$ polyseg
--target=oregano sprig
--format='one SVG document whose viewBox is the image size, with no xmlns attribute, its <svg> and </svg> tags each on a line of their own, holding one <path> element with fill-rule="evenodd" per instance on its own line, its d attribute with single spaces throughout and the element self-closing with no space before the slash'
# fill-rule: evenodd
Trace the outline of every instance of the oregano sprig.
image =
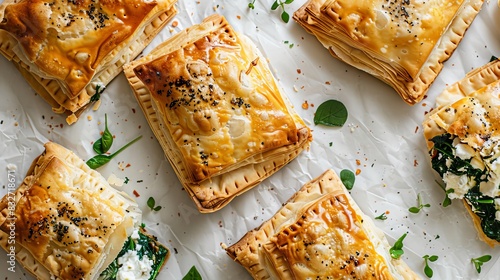
<svg viewBox="0 0 500 280">
<path fill-rule="evenodd" d="M 382 214 L 374 218 L 374 219 L 381 220 L 386 220 L 387 218 L 386 213 L 382 213 Z"/>
<path fill-rule="evenodd" d="M 407 235 L 407 233 L 405 233 L 398 239 L 390 249 L 389 251 L 392 258 L 394 259 L 398 259 L 404 254 L 403 247 L 403 241 L 404 239 Z"/>
<path fill-rule="evenodd" d="M 281 7 L 282 11 L 281 15 L 281 19 L 286 23 L 288 23 L 290 18 L 290 15 L 286 12 L 285 7 L 285 5 L 290 4 L 295 0 L 284 0 L 286 1 L 279 0 L 275 0 L 273 4 L 272 5 L 271 10 L 275 10 L 279 7 Z"/>
<path fill-rule="evenodd" d="M 442 203 L 442 206 L 445 207 L 450 206 L 452 202 L 448 195 L 449 194 L 454 192 L 454 189 L 450 189 L 446 190 L 445 186 L 444 186 L 441 184 L 436 180 L 435 182 L 439 185 L 442 190 L 445 191 L 445 197 Z"/>
<path fill-rule="evenodd" d="M 414 207 L 410 207 L 409 210 L 411 213 L 415 213 L 415 214 L 420 212 L 424 207 L 430 207 L 430 204 L 423 204 L 422 201 L 420 194 L 421 193 L 417 194 L 417 202 L 418 206 Z"/>
<path fill-rule="evenodd" d="M 483 256 L 475 258 L 472 258 L 471 261 L 474 265 L 477 272 L 480 273 L 481 273 L 481 268 L 483 264 L 491 260 L 491 255 L 483 255 Z"/>
<path fill-rule="evenodd" d="M 153 211 L 158 211 L 162 209 L 162 206 L 156 206 L 156 203 L 154 198 L 153 197 L 149 197 L 148 201 L 147 199 L 147 204 L 149 208 Z"/>
<path fill-rule="evenodd" d="M 248 8 L 253 9 L 256 7 L 254 5 L 256 0 L 252 0 L 252 2 L 248 3 Z"/>
<path fill-rule="evenodd" d="M 423 258 L 425 262 L 424 272 L 425 274 L 428 278 L 432 278 L 433 274 L 433 270 L 432 269 L 429 265 L 428 262 L 434 262 L 438 260 L 438 256 L 434 255 L 430 256 L 428 255 L 424 255 Z"/>
</svg>

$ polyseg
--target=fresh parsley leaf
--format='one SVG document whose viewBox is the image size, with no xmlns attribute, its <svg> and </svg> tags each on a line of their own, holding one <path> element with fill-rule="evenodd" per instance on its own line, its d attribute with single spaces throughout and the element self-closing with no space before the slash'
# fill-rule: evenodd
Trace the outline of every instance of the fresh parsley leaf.
<svg viewBox="0 0 500 280">
<path fill-rule="evenodd" d="M 355 174 L 351 171 L 347 169 L 345 169 L 340 172 L 340 178 L 346 189 L 350 190 L 353 188 L 355 181 Z"/>
<path fill-rule="evenodd" d="M 156 203 L 154 198 L 152 197 L 150 197 L 147 201 L 147 206 L 153 211 L 158 211 L 162 209 L 162 206 L 156 206 L 155 203 Z"/>
<path fill-rule="evenodd" d="M 128 184 L 130 180 L 128 177 L 125 177 L 125 179 L 124 184 Z"/>
<path fill-rule="evenodd" d="M 375 218 L 375 219 L 380 220 L 386 220 L 387 218 L 386 214 L 384 213 L 382 213 L 382 214 L 376 217 Z"/>
<path fill-rule="evenodd" d="M 200 274 L 197 270 L 195 266 L 193 265 L 186 275 L 181 279 L 184 280 L 202 280 L 202 278 Z"/>
<path fill-rule="evenodd" d="M 428 255 L 424 255 L 423 258 L 425 262 L 424 272 L 425 274 L 428 278 L 432 278 L 433 274 L 433 270 L 431 268 L 428 264 L 429 260 L 430 262 L 434 262 L 438 260 L 438 256 L 434 255 L 430 256 Z"/>
<path fill-rule="evenodd" d="M 407 235 L 407 233 L 405 233 L 398 239 L 390 249 L 389 251 L 392 258 L 394 259 L 398 259 L 404 254 L 403 247 L 403 241 L 404 239 Z"/>
<path fill-rule="evenodd" d="M 483 255 L 483 256 L 475 258 L 472 258 L 471 261 L 474 265 L 478 273 L 481 273 L 481 268 L 483 264 L 491 260 L 491 255 Z"/>
<path fill-rule="evenodd" d="M 314 117 L 314 121 L 315 125 L 320 124 L 328 126 L 343 126 L 347 120 L 348 114 L 347 110 L 345 106 L 342 102 L 335 100 L 328 100 L 321 104 L 317 109 Z"/>
</svg>

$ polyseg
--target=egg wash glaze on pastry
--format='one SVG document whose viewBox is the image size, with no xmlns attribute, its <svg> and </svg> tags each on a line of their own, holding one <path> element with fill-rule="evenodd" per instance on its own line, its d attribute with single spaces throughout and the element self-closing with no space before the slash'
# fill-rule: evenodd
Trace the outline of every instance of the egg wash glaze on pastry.
<svg viewBox="0 0 500 280">
<path fill-rule="evenodd" d="M 137 67 L 133 70 L 149 89 L 159 109 L 167 119 L 166 126 L 186 161 L 187 168 L 192 170 L 193 181 L 201 181 L 252 155 L 290 143 L 297 142 L 298 138 L 295 121 L 290 115 L 284 101 L 275 93 L 279 92 L 275 84 L 267 80 L 261 68 L 256 66 L 260 63 L 258 56 L 247 59 L 253 54 L 242 48 L 236 36 L 221 28 L 184 47 Z"/>
</svg>

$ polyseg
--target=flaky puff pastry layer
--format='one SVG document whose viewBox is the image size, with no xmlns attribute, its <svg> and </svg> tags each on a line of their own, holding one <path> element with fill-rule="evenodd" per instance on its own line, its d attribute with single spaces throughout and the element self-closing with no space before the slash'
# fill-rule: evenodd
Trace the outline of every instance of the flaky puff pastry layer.
<svg viewBox="0 0 500 280">
<path fill-rule="evenodd" d="M 57 144 L 49 142 L 45 144 L 45 152 L 34 161 L 23 182 L 15 192 L 4 196 L 0 203 L 0 245 L 10 253 L 14 247 L 17 261 L 25 268 L 39 279 L 50 279 L 53 275 L 58 279 L 96 279 L 100 274 L 116 257 L 133 230 L 140 222 L 141 212 L 136 203 L 126 194 L 113 189 L 98 172 L 91 169 L 72 152 Z M 9 241 L 12 228 L 15 230 L 15 242 Z"/>
<path fill-rule="evenodd" d="M 406 103 L 414 104 L 422 100 L 431 84 L 443 67 L 443 62 L 451 56 L 483 4 L 483 0 L 407 1 L 364 0 L 360 1 L 342 0 L 309 0 L 295 12 L 293 18 L 309 32 L 313 34 L 330 52 L 335 57 L 380 79 L 394 88 Z"/>
<path fill-rule="evenodd" d="M 30 84 L 52 107 L 55 112 L 70 114 L 66 121 L 72 124 L 91 101 L 91 97 L 95 94 L 97 85 L 102 90 L 122 70 L 122 66 L 137 56 L 163 27 L 176 12 L 173 0 L 123 0 L 117 1 L 103 0 L 99 1 L 89 0 L 78 1 L 64 0 L 47 1 L 43 0 L 6 0 L 0 6 L 0 52 L 8 59 L 12 61 Z"/>
<path fill-rule="evenodd" d="M 434 147 L 433 138 L 447 133 L 460 144 L 469 146 L 472 152 L 470 161 L 473 167 L 496 172 L 489 162 L 493 159 L 480 155 L 488 150 L 496 150 L 490 144 L 500 138 L 500 61 L 496 60 L 470 72 L 461 80 L 447 87 L 436 99 L 436 108 L 427 115 L 423 123 L 423 132 L 429 151 Z M 480 239 L 492 247 L 499 244 L 499 241 L 490 238 L 485 234 L 481 225 L 481 218 L 475 214 L 472 206 L 466 199 L 462 200 L 471 217 Z M 447 188 L 455 189 L 459 186 L 447 185 Z M 489 175 L 482 179 L 492 180 Z"/>
<path fill-rule="evenodd" d="M 372 220 L 363 214 L 351 197 L 333 170 L 328 170 L 317 178 L 307 183 L 269 220 L 265 222 L 258 228 L 250 231 L 236 243 L 225 249 L 229 256 L 248 270 L 254 279 L 390 279 L 420 279 L 401 259 L 392 259 L 389 255 L 389 245 L 383 233 L 375 227 Z"/>
<path fill-rule="evenodd" d="M 210 212 L 220 209 L 236 196 L 254 186 L 290 161 L 309 145 L 311 133 L 297 114 L 290 107 L 286 98 L 281 92 L 264 57 L 250 40 L 241 34 L 237 34 L 222 15 L 214 15 L 207 18 L 200 24 L 187 29 L 160 45 L 148 55 L 125 66 L 125 74 L 155 134 L 179 178 L 197 205 L 201 212 Z"/>
</svg>

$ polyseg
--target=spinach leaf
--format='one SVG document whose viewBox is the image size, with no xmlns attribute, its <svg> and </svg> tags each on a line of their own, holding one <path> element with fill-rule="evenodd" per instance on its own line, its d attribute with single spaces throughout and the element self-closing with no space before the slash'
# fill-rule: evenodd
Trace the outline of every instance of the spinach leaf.
<svg viewBox="0 0 500 280">
<path fill-rule="evenodd" d="M 344 104 L 339 101 L 335 100 L 328 100 L 323 103 L 318 107 L 314 117 L 314 121 L 315 125 L 320 124 L 328 126 L 343 126 L 347 120 L 348 114 L 347 110 Z"/>
<path fill-rule="evenodd" d="M 192 266 L 190 270 L 188 272 L 182 279 L 183 280 L 202 280 L 202 278 L 198 271 L 197 270 L 195 266 Z"/>
<path fill-rule="evenodd" d="M 98 154 L 103 154 L 107 152 L 110 148 L 112 146 L 113 140 L 113 136 L 110 132 L 108 128 L 107 121 L 107 114 L 105 114 L 105 129 L 101 138 L 96 141 L 93 146 L 93 150 Z"/>
<path fill-rule="evenodd" d="M 130 142 L 128 143 L 124 146 L 114 153 L 110 155 L 105 155 L 103 154 L 97 155 L 90 159 L 86 162 L 88 166 L 92 169 L 95 169 L 100 167 L 104 165 L 109 162 L 109 161 L 120 153 L 125 149 L 137 141 L 143 136 L 141 135 Z"/>
<path fill-rule="evenodd" d="M 353 188 L 355 180 L 355 176 L 353 172 L 347 169 L 345 169 L 340 172 L 340 178 L 346 189 L 350 190 Z"/>
</svg>

